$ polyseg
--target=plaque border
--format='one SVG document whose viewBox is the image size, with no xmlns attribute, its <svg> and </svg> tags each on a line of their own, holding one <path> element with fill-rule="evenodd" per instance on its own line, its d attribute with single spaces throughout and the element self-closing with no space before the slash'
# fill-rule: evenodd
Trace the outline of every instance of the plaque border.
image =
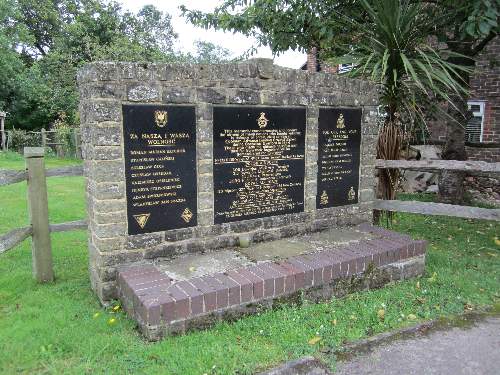
<svg viewBox="0 0 500 375">
<path fill-rule="evenodd" d="M 364 137 L 362 132 L 363 128 L 363 106 L 348 107 L 346 106 L 318 106 L 317 126 L 317 130 L 318 138 L 316 143 L 317 149 L 317 157 L 316 164 L 318 165 L 318 169 L 316 175 L 317 188 L 316 189 L 315 205 L 314 206 L 316 211 L 331 209 L 341 207 L 346 207 L 360 204 L 360 193 L 361 181 L 362 177 L 361 172 L 362 163 L 361 163 L 363 143 L 363 139 Z M 319 155 L 320 149 L 319 145 L 320 139 L 320 125 L 319 127 L 320 112 L 323 108 L 324 111 L 325 109 L 329 110 L 333 109 L 342 110 L 359 110 L 361 114 L 360 117 L 360 134 L 359 155 L 358 178 L 357 182 L 358 186 L 356 198 L 357 198 L 355 202 L 341 205 L 330 206 L 324 207 L 318 207 L 318 198 L 317 198 L 319 191 Z"/>
<path fill-rule="evenodd" d="M 151 103 L 122 101 L 120 104 L 121 122 L 121 127 L 120 125 L 122 139 L 121 146 L 123 164 L 123 176 L 125 199 L 125 212 L 126 236 L 137 236 L 146 235 L 154 233 L 161 233 L 166 231 L 177 230 L 199 226 L 199 192 L 198 169 L 198 126 L 197 111 L 198 105 L 195 103 Z M 195 196 L 196 200 L 196 217 L 192 224 L 179 228 L 174 228 L 164 229 L 157 231 L 146 231 L 142 233 L 130 234 L 129 228 L 128 195 L 126 172 L 125 138 L 124 117 L 124 106 L 151 107 L 182 107 L 193 108 L 194 112 L 195 142 L 195 170 L 196 192 Z"/>
<path fill-rule="evenodd" d="M 305 109 L 304 137 L 304 167 L 303 190 L 303 210 L 298 213 L 302 213 L 306 212 L 306 181 L 307 159 L 307 146 L 308 124 L 308 114 L 310 110 L 310 105 L 276 105 L 258 104 L 254 105 L 250 104 L 238 104 L 233 103 L 229 104 L 212 104 L 212 129 L 214 129 L 214 108 L 223 108 L 227 107 L 238 108 L 244 107 L 249 108 L 261 108 L 284 109 L 290 108 L 299 109 Z M 279 217 L 287 215 L 293 215 L 297 213 L 285 213 L 254 218 L 231 221 L 227 221 L 223 223 L 215 223 L 215 174 L 213 168 L 212 173 L 212 184 L 213 188 L 212 201 L 212 225 L 221 225 L 247 221 L 252 220 L 257 220 L 269 217 Z M 214 132 L 212 132 L 212 150 L 214 147 Z M 214 153 L 212 153 L 212 167 L 214 164 Z M 319 111 L 318 113 L 318 119 L 319 117 Z"/>
</svg>

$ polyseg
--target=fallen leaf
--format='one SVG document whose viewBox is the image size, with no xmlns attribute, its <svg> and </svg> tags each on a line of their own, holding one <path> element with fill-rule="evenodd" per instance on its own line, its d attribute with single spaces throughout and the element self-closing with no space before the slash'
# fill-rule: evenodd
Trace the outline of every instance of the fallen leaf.
<svg viewBox="0 0 500 375">
<path fill-rule="evenodd" d="M 110 325 L 114 325 L 116 322 L 117 321 L 116 318 L 112 318 L 108 320 L 108 324 Z"/>
<path fill-rule="evenodd" d="M 383 309 L 379 309 L 381 310 L 378 310 L 377 315 L 378 317 L 382 322 L 385 318 L 385 310 Z"/>
<path fill-rule="evenodd" d="M 196 268 L 192 266 L 193 267 L 189 267 L 189 271 L 192 272 L 193 272 L 197 269 Z"/>
<path fill-rule="evenodd" d="M 473 305 L 467 302 L 467 303 L 464 304 L 464 310 L 468 310 L 469 311 L 473 310 Z"/>
<path fill-rule="evenodd" d="M 426 298 L 421 297 L 417 297 L 416 299 L 419 303 L 424 304 L 426 302 Z"/>
<path fill-rule="evenodd" d="M 420 283 L 418 280 L 416 284 L 416 289 L 420 289 Z"/>
<path fill-rule="evenodd" d="M 337 319 L 334 319 L 331 321 L 332 325 L 336 326 L 337 324 Z"/>
<path fill-rule="evenodd" d="M 310 345 L 314 345 L 318 343 L 321 339 L 321 337 L 317 336 L 316 336 L 312 338 L 308 341 L 309 346 Z"/>
<path fill-rule="evenodd" d="M 414 320 L 417 319 L 417 316 L 413 314 L 410 314 L 406 317 L 410 320 Z"/>
</svg>

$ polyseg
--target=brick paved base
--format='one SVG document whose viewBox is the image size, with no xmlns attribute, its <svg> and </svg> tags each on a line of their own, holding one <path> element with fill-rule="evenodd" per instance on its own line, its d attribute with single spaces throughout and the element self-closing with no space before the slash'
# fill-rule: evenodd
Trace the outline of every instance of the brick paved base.
<svg viewBox="0 0 500 375">
<path fill-rule="evenodd" d="M 303 297 L 316 301 L 322 300 L 359 290 L 379 287 L 392 280 L 398 280 L 416 276 L 423 272 L 426 246 L 426 241 L 414 241 L 410 237 L 376 227 L 366 225 L 356 228 L 377 235 L 373 238 L 339 246 L 335 246 L 317 252 L 291 257 L 281 261 L 265 261 L 227 271 L 179 281 L 173 280 L 152 264 L 133 265 L 118 272 L 119 296 L 127 313 L 137 320 L 142 333 L 150 340 L 157 340 L 168 334 L 181 333 L 191 329 L 207 327 L 222 319 L 233 320 L 243 315 L 254 313 L 284 302 L 298 301 Z"/>
</svg>

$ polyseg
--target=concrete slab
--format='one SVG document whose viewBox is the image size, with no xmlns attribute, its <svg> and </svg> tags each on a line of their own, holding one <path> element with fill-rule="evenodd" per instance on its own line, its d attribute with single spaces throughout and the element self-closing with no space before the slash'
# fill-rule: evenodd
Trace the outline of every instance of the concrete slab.
<svg viewBox="0 0 500 375">
<path fill-rule="evenodd" d="M 351 229 L 330 229 L 326 231 L 273 241 L 256 244 L 252 245 L 247 248 L 238 249 L 243 255 L 256 262 L 274 260 L 281 260 L 290 257 L 313 252 L 331 249 L 337 246 L 345 245 L 363 240 L 378 238 L 380 236 L 360 231 L 357 229 L 353 228 Z"/>
<path fill-rule="evenodd" d="M 381 236 L 361 231 L 356 228 L 351 229 L 332 229 L 325 231 L 310 234 L 302 236 L 301 240 L 312 244 L 316 250 L 322 250 L 340 245 L 344 245 L 370 239 L 378 238 Z"/>
<path fill-rule="evenodd" d="M 241 254 L 251 260 L 256 262 L 260 261 L 277 260 L 285 259 L 289 257 L 312 252 L 316 249 L 308 243 L 303 241 L 299 238 L 292 238 L 290 239 L 284 239 L 254 244 L 246 248 L 237 249 Z"/>
<path fill-rule="evenodd" d="M 243 256 L 239 252 L 232 250 L 224 250 L 202 254 L 196 254 L 184 256 L 172 260 L 164 261 L 159 261 L 156 265 L 161 271 L 166 273 L 172 279 L 179 281 L 201 276 L 223 272 L 228 270 L 246 266 L 252 264 L 250 260 Z"/>
</svg>

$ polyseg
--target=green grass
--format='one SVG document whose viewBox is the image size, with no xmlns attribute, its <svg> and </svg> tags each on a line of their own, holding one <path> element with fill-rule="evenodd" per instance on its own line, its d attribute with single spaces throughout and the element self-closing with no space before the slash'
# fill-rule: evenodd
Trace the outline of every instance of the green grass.
<svg viewBox="0 0 500 375">
<path fill-rule="evenodd" d="M 115 314 L 101 307 L 90 288 L 87 266 L 86 233 L 81 231 L 52 234 L 56 281 L 49 285 L 38 285 L 32 280 L 30 245 L 29 240 L 0 256 L 0 373 L 79 373 L 216 374 L 252 373 L 292 358 L 309 355 L 327 358 L 325 351 L 341 346 L 344 341 L 357 339 L 424 320 L 458 314 L 469 308 L 479 309 L 498 304 L 500 297 L 500 247 L 494 243 L 495 236 L 500 236 L 500 225 L 490 222 L 402 214 L 397 216 L 393 229 L 430 241 L 426 274 L 420 279 L 391 284 L 380 290 L 358 293 L 326 303 L 287 307 L 246 318 L 232 324 L 222 323 L 209 330 L 166 339 L 158 343 L 148 343 L 139 336 L 132 321 L 120 312 Z M 49 178 L 49 199 L 51 222 L 81 219 L 85 214 L 83 178 Z M 25 184 L 21 183 L 1 188 L 0 233 L 26 223 Z M 0 160 L 0 169 L 7 164 L 19 168 L 16 162 Z M 381 322 L 376 313 L 381 309 L 385 309 L 385 319 Z M 317 335 L 322 339 L 312 346 L 307 342 Z M 112 326 L 108 322 L 112 316 L 118 319 Z"/>
<path fill-rule="evenodd" d="M 14 152 L 4 152 L 0 151 L 0 169 L 13 169 L 20 170 L 25 169 L 25 162 L 24 158 L 21 154 Z M 68 158 L 64 159 L 51 156 L 45 156 L 45 163 L 47 168 L 60 167 L 70 165 L 81 164 L 82 160 Z"/>
</svg>

